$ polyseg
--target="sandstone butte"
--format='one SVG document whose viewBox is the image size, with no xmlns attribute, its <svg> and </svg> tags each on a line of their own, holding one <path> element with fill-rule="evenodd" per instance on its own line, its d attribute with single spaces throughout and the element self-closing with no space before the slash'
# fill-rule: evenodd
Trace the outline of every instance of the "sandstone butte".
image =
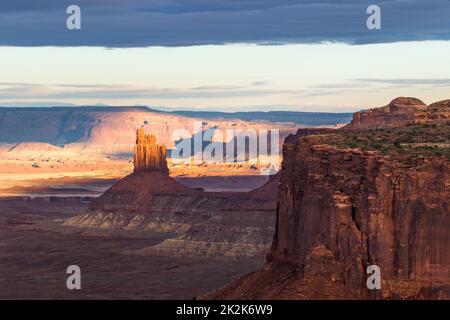
<svg viewBox="0 0 450 320">
<path fill-rule="evenodd" d="M 355 113 L 353 122 L 344 129 L 333 131 L 327 130 L 321 131 L 299 130 L 297 134 L 287 138 L 284 144 L 280 186 L 278 190 L 278 206 L 274 239 L 264 267 L 260 270 L 243 277 L 216 292 L 200 297 L 206 299 L 450 299 L 450 172 L 449 167 L 450 125 L 449 121 L 450 99 L 427 106 L 415 98 L 397 98 L 386 107 Z M 381 269 L 381 290 L 369 290 L 366 285 L 366 267 L 377 264 Z"/>
<path fill-rule="evenodd" d="M 153 254 L 177 256 L 193 256 L 235 259 L 260 257 L 262 262 L 270 246 L 275 226 L 276 196 L 279 175 L 275 175 L 262 187 L 247 193 L 205 192 L 201 189 L 186 187 L 169 176 L 166 157 L 166 146 L 157 144 L 155 135 L 147 135 L 143 129 L 137 129 L 134 162 L 134 172 L 118 182 L 97 199 L 91 203 L 88 210 L 64 222 L 68 226 L 123 229 L 133 231 L 156 232 L 166 232 L 174 235 L 158 245 L 133 252 L 135 254 Z"/>
<path fill-rule="evenodd" d="M 390 102 L 389 104 L 383 107 L 371 109 L 367 111 L 358 112 L 354 113 L 352 122 L 345 127 L 348 129 L 352 129 L 356 130 L 363 129 L 370 129 L 392 127 L 396 127 L 408 124 L 429 124 L 444 123 L 450 120 L 450 100 L 447 100 L 435 103 L 428 106 L 423 102 L 417 98 L 403 97 L 399 97 Z"/>
<path fill-rule="evenodd" d="M 166 175 L 169 174 L 166 157 L 167 155 L 166 147 L 164 144 L 160 146 L 158 145 L 156 140 L 156 136 L 152 135 L 147 135 L 144 129 L 141 128 L 137 130 L 136 139 L 136 144 L 134 150 L 134 172 L 136 173 L 148 171 L 158 171 Z"/>
</svg>

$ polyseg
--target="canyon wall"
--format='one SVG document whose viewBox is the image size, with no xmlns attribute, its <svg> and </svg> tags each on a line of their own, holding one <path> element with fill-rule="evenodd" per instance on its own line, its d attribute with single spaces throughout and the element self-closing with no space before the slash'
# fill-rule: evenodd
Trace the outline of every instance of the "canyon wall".
<svg viewBox="0 0 450 320">
<path fill-rule="evenodd" d="M 449 238 L 450 222 L 449 210 L 450 188 L 450 168 L 447 159 L 407 158 L 393 161 L 387 157 L 351 149 L 343 150 L 327 145 L 318 144 L 314 137 L 300 138 L 296 144 L 286 144 L 279 203 L 276 233 L 272 251 L 273 259 L 280 261 L 293 261 L 303 268 L 304 273 L 318 272 L 310 260 L 327 260 L 325 265 L 334 276 L 330 280 L 343 283 L 352 296 L 364 296 L 372 294 L 365 287 L 367 265 L 380 265 L 389 291 L 389 281 L 404 280 L 449 280 L 450 272 Z"/>
<path fill-rule="evenodd" d="M 450 125 L 438 121 L 432 125 L 419 125 L 390 129 L 359 132 L 340 130 L 333 132 L 309 132 L 304 130 L 286 139 L 283 150 L 283 160 L 274 240 L 264 268 L 240 279 L 222 289 L 202 298 L 213 299 L 373 299 L 450 298 L 450 188 L 449 139 Z M 369 290 L 365 284 L 368 276 L 366 272 L 368 265 L 378 265 L 381 269 L 382 290 Z M 440 103 L 440 112 L 448 112 L 448 103 Z M 399 139 L 406 139 L 401 143 L 393 143 Z"/>
</svg>

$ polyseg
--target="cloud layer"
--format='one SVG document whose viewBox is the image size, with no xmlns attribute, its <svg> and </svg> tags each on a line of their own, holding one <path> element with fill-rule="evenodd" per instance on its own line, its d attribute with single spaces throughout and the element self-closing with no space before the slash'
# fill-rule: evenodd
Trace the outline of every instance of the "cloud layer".
<svg viewBox="0 0 450 320">
<path fill-rule="evenodd" d="M 190 99 L 195 98 L 204 99 L 208 99 L 246 97 L 260 97 L 277 94 L 289 93 L 294 94 L 299 92 L 296 90 L 275 90 L 265 88 L 267 82 L 259 81 L 239 86 L 206 86 L 187 88 L 171 88 L 140 86 L 124 85 L 96 84 L 83 85 L 73 84 L 40 84 L 24 83 L 0 82 L 0 96 L 2 100 L 22 98 L 20 99 L 125 99 L 129 98 L 142 99 Z"/>
<path fill-rule="evenodd" d="M 450 0 L 392 0 L 382 1 L 348 0 L 335 1 L 325 0 L 159 0 L 89 0 L 68 1 L 64 0 L 26 0 L 22 1 L 10 0 L 3 0 L 0 5 L 0 45 L 19 46 L 93 46 L 120 47 L 171 46 L 181 46 L 235 43 L 278 44 L 291 43 L 317 43 L 329 41 L 336 41 L 357 44 L 420 40 L 450 40 Z M 82 30 L 70 31 L 66 29 L 66 7 L 74 3 L 78 4 L 82 11 Z M 366 10 L 369 4 L 378 4 L 382 11 L 382 30 L 367 30 L 366 25 Z"/>
<path fill-rule="evenodd" d="M 450 89 L 450 79 L 400 79 L 387 79 L 369 78 L 367 79 L 356 79 L 344 80 L 339 83 L 328 83 L 312 86 L 302 89 L 275 89 L 268 87 L 270 82 L 258 81 L 242 85 L 203 86 L 187 88 L 173 88 L 138 86 L 119 84 L 90 84 L 84 85 L 59 83 L 61 84 L 43 84 L 0 82 L 0 96 L 2 100 L 15 99 L 19 98 L 26 99 L 98 99 L 126 99 L 130 98 L 141 99 L 159 99 L 163 100 L 184 99 L 218 99 L 250 97 L 263 97 L 286 94 L 301 98 L 316 96 L 334 95 L 340 93 L 358 90 L 366 90 L 372 88 L 378 90 L 392 88 L 410 88 L 421 89 L 441 87 Z"/>
</svg>

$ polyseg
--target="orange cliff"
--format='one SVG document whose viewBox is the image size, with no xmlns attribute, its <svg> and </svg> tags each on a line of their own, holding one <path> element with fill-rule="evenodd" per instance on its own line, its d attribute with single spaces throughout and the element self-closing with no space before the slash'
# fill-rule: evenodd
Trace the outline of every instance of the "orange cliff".
<svg viewBox="0 0 450 320">
<path fill-rule="evenodd" d="M 146 134 L 144 129 L 141 128 L 137 130 L 136 139 L 136 144 L 134 150 L 134 172 L 136 173 L 144 171 L 160 171 L 167 175 L 169 174 L 166 157 L 167 152 L 166 147 L 164 144 L 160 146 L 157 142 L 156 136 L 152 135 Z"/>
</svg>

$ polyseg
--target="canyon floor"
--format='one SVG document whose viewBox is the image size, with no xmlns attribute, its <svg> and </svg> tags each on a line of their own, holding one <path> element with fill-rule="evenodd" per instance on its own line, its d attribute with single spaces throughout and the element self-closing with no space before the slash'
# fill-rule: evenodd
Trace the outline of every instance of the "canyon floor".
<svg viewBox="0 0 450 320">
<path fill-rule="evenodd" d="M 142 256 L 124 254 L 124 252 L 158 244 L 169 236 L 168 234 L 108 231 L 102 230 L 85 230 L 61 227 L 60 220 L 74 215 L 87 208 L 89 201 L 85 198 L 51 198 L 46 197 L 28 198 L 10 198 L 0 198 L 0 299 L 189 299 L 217 289 L 247 273 L 260 268 L 264 261 L 219 261 L 210 259 L 174 258 L 148 255 Z M 70 291 L 66 287 L 66 267 L 74 264 L 80 266 L 82 289 Z"/>
</svg>

